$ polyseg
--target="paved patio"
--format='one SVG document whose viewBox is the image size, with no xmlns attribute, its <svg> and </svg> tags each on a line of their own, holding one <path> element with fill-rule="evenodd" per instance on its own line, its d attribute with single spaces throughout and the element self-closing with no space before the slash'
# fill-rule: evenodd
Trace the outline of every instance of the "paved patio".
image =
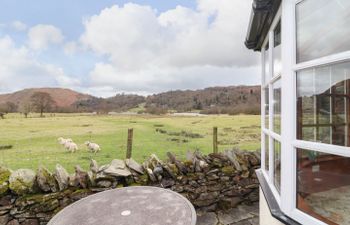
<svg viewBox="0 0 350 225">
<path fill-rule="evenodd" d="M 259 223 L 259 203 L 257 202 L 250 206 L 244 205 L 240 205 L 236 208 L 225 211 L 211 212 L 207 212 L 205 213 L 201 212 L 197 212 L 197 225 L 258 225 Z"/>
</svg>

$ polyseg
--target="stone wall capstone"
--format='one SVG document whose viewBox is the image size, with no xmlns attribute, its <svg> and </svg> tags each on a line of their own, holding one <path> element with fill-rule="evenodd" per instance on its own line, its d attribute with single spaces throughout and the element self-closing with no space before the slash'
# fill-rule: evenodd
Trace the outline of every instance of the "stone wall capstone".
<svg viewBox="0 0 350 225">
<path fill-rule="evenodd" d="M 110 164 L 99 166 L 95 160 L 91 160 L 90 168 L 87 172 L 77 165 L 74 174 L 69 174 L 61 165 L 57 165 L 53 173 L 42 166 L 35 172 L 26 168 L 14 171 L 0 166 L 0 225 L 45 225 L 58 212 L 65 207 L 74 202 L 95 193 L 111 189 L 137 185 L 142 186 L 155 186 L 170 189 L 181 194 L 191 201 L 198 211 L 213 211 L 232 208 L 240 204 L 251 204 L 258 200 L 258 182 L 255 171 L 260 165 L 260 153 L 235 150 L 228 150 L 223 153 L 204 155 L 197 151 L 187 153 L 186 160 L 179 160 L 171 153 L 167 153 L 169 159 L 165 162 L 161 161 L 156 155 L 151 155 L 142 165 L 131 159 L 123 160 L 115 159 Z"/>
</svg>

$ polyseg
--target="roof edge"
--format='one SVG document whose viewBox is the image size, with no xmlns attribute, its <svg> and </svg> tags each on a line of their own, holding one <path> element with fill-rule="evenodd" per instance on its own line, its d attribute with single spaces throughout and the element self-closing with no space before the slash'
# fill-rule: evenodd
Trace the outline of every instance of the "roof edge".
<svg viewBox="0 0 350 225">
<path fill-rule="evenodd" d="M 267 34 L 281 3 L 281 0 L 253 0 L 252 9 L 246 39 L 245 44 L 248 49 L 252 49 L 256 51 L 261 51 L 262 44 Z"/>
</svg>

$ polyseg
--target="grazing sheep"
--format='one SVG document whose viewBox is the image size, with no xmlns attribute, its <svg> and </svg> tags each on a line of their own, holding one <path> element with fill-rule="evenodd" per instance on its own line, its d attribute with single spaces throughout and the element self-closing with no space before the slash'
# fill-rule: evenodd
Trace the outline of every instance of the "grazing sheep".
<svg viewBox="0 0 350 225">
<path fill-rule="evenodd" d="M 87 145 L 88 149 L 92 152 L 96 153 L 101 150 L 100 146 L 99 145 L 95 143 L 90 143 L 92 142 L 88 141 L 84 143 L 86 144 L 84 145 Z"/>
<path fill-rule="evenodd" d="M 69 138 L 67 139 L 66 139 L 62 137 L 60 137 L 59 139 L 58 137 L 58 142 L 62 145 L 64 145 L 69 142 L 73 142 L 73 140 Z"/>
<path fill-rule="evenodd" d="M 66 142 L 64 145 L 65 148 L 72 153 L 73 153 L 78 150 L 78 148 L 77 144 L 76 144 L 73 142 Z"/>
<path fill-rule="evenodd" d="M 63 145 L 65 143 L 65 139 L 62 137 L 61 137 L 57 139 L 59 143 L 59 144 Z"/>
</svg>

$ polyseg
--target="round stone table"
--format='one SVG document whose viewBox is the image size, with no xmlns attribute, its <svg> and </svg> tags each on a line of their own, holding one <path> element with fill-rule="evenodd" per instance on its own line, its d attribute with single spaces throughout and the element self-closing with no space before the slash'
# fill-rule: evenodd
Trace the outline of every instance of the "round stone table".
<svg viewBox="0 0 350 225">
<path fill-rule="evenodd" d="M 196 225 L 196 213 L 191 203 L 185 198 L 179 194 L 169 190 L 160 188 L 140 186 L 138 187 L 130 187 L 111 190 L 95 194 L 78 201 L 67 207 L 57 214 L 47 225 L 168 225 Z"/>
</svg>

